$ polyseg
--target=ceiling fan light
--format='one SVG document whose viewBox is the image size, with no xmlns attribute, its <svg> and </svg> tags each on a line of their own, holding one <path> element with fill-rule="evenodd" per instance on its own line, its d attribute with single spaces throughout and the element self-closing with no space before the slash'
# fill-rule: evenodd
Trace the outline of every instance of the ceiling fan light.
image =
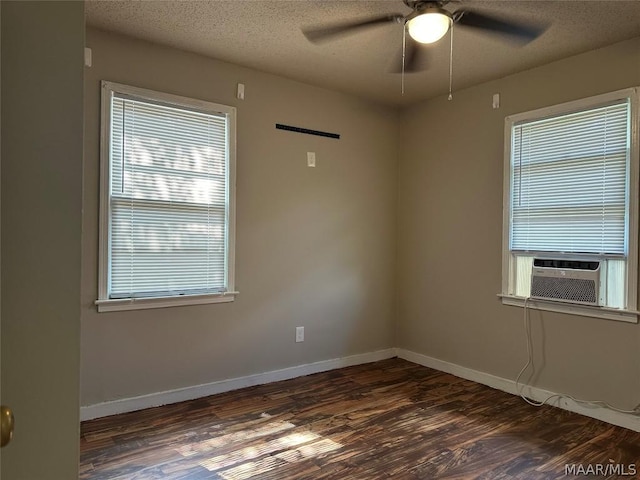
<svg viewBox="0 0 640 480">
<path fill-rule="evenodd" d="M 450 27 L 451 23 L 451 17 L 438 11 L 432 12 L 425 12 L 409 20 L 408 25 L 408 31 L 411 37 L 418 42 L 427 44 L 435 42 L 439 40 L 446 34 Z"/>
</svg>

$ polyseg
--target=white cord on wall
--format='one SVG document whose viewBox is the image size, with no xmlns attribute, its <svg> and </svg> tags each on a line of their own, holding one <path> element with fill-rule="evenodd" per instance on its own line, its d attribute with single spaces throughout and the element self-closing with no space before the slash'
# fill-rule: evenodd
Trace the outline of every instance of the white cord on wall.
<svg viewBox="0 0 640 480">
<path fill-rule="evenodd" d="M 520 371 L 516 378 L 515 383 L 517 393 L 524 401 L 533 406 L 537 407 L 541 407 L 554 398 L 563 398 L 571 400 L 576 403 L 605 407 L 609 409 L 620 413 L 631 414 L 640 416 L 640 404 L 632 410 L 626 410 L 617 408 L 606 402 L 598 400 L 592 401 L 577 399 L 570 395 L 566 394 L 554 394 L 549 396 L 540 402 L 537 402 L 526 397 L 522 392 L 526 384 L 520 387 L 520 379 L 524 373 L 533 363 L 532 344 L 530 330 L 529 311 L 528 302 L 530 297 L 526 297 L 524 301 L 524 323 L 527 345 L 527 362 Z"/>
</svg>

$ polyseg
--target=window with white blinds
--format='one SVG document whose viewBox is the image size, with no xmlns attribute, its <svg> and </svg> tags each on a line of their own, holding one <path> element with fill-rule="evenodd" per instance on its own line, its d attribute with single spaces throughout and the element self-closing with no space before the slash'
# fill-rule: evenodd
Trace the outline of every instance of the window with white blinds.
<svg viewBox="0 0 640 480">
<path fill-rule="evenodd" d="M 511 219 L 511 251 L 524 251 L 608 254 L 624 255 L 626 251 L 625 230 L 630 122 L 630 105 L 628 100 L 598 108 L 538 120 L 521 122 L 513 126 L 512 138 Z"/>
<path fill-rule="evenodd" d="M 103 125 L 103 163 L 103 186 L 105 202 L 101 251 L 103 272 L 99 304 L 107 305 L 122 300 L 180 297 L 181 303 L 195 295 L 201 304 L 208 295 L 214 298 L 233 292 L 233 177 L 235 110 L 230 107 L 104 82 L 103 83 Z M 150 301 L 141 305 L 154 306 Z"/>
<path fill-rule="evenodd" d="M 629 313 L 636 322 L 638 242 L 638 138 L 636 133 L 638 121 L 638 89 L 628 89 L 507 117 L 505 124 L 505 205 L 503 255 L 503 298 L 520 298 L 529 296 L 533 259 L 537 256 L 549 258 L 586 258 L 600 261 L 600 299 L 603 307 Z M 572 305 L 570 312 L 578 312 L 582 307 Z M 605 314 L 582 312 L 587 315 L 600 316 Z"/>
</svg>

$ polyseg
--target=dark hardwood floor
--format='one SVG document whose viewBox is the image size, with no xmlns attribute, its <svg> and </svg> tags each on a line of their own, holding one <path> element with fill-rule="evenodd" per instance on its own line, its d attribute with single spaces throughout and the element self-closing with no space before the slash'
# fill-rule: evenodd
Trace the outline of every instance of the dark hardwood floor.
<svg viewBox="0 0 640 480">
<path fill-rule="evenodd" d="M 221 394 L 186 402 L 89 421 L 82 423 L 80 479 L 90 480 L 118 479 L 123 480 L 161 479 L 172 480 L 310 479 L 370 480 L 391 478 L 404 479 L 481 479 L 640 478 L 640 434 L 552 407 L 532 408 L 518 397 L 399 359 L 391 359 Z"/>
</svg>

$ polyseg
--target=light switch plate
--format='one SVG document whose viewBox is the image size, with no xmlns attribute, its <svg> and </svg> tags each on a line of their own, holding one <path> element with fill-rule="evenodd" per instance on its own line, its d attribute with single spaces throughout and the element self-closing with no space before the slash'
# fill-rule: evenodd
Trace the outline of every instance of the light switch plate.
<svg viewBox="0 0 640 480">
<path fill-rule="evenodd" d="M 315 167 L 316 165 L 316 157 L 315 152 L 307 152 L 307 163 L 309 167 Z"/>
</svg>

